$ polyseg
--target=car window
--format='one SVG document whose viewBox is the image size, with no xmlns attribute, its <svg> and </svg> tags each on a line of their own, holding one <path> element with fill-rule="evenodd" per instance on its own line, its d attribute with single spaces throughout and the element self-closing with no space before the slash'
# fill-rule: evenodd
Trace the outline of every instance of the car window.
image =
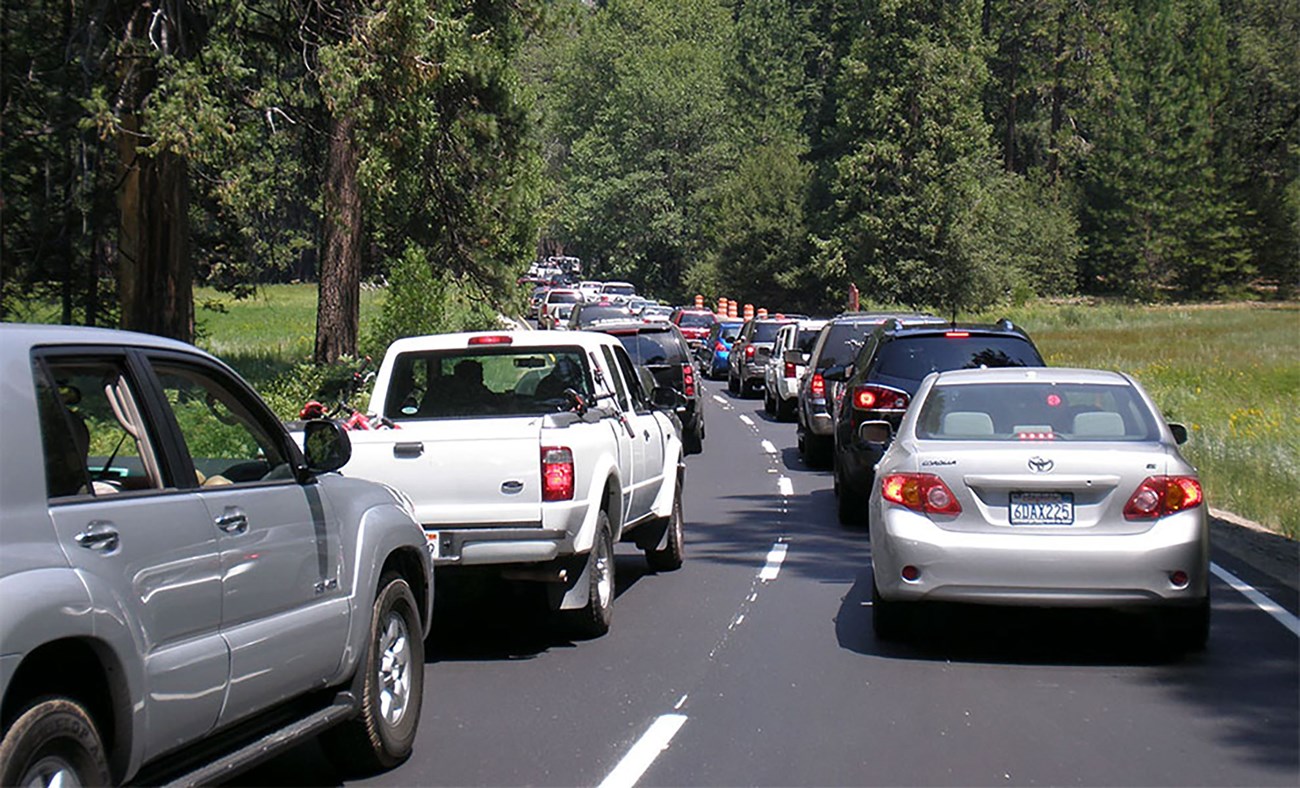
<svg viewBox="0 0 1300 788">
<path fill-rule="evenodd" d="M 163 486 L 162 468 L 154 447 L 153 433 L 143 416 L 139 398 L 122 360 L 50 358 L 35 367 L 38 410 L 46 468 L 47 493 L 50 498 L 86 495 L 102 496 L 137 490 L 157 489 Z"/>
<path fill-rule="evenodd" d="M 604 345 L 601 350 L 609 369 L 612 371 L 613 385 L 617 394 L 619 406 L 625 411 L 631 411 L 633 407 L 628 386 L 634 382 L 634 378 L 628 378 L 625 384 L 626 372 L 620 372 L 620 367 L 612 348 Z"/>
<path fill-rule="evenodd" d="M 494 349 L 475 348 L 403 353 L 395 359 L 384 402 L 384 415 L 393 419 L 427 419 L 490 416 L 535 416 L 569 409 L 572 403 L 564 391 L 570 389 L 588 398 L 593 390 L 589 368 L 581 349 L 570 346 L 519 348 L 508 346 Z"/>
<path fill-rule="evenodd" d="M 638 365 L 650 365 L 681 364 L 687 362 L 687 357 L 672 331 L 644 331 L 635 333 L 615 334 L 634 363 Z"/>
<path fill-rule="evenodd" d="M 628 385 L 628 393 L 635 411 L 643 413 L 649 411 L 649 394 L 642 388 L 639 375 L 631 360 L 622 346 L 612 348 L 619 367 Z"/>
<path fill-rule="evenodd" d="M 938 440 L 1057 440 L 1083 442 L 1096 441 L 1149 441 L 1158 439 L 1160 432 L 1156 418 L 1131 386 L 1083 384 L 1008 383 L 969 385 L 938 385 L 931 390 L 918 415 L 917 438 Z"/>
<path fill-rule="evenodd" d="M 794 346 L 802 353 L 811 353 L 814 346 L 820 333 L 820 328 L 814 329 L 800 329 Z"/>
<path fill-rule="evenodd" d="M 682 313 L 677 322 L 679 326 L 691 328 L 709 327 L 713 325 L 716 321 L 711 315 L 702 313 Z"/>
<path fill-rule="evenodd" d="M 578 296 L 572 292 L 551 291 L 546 299 L 548 304 L 569 303 L 573 303 L 578 300 Z"/>
<path fill-rule="evenodd" d="M 749 339 L 752 342 L 771 342 L 783 324 L 774 322 L 760 322 L 755 324 L 753 332 Z"/>
<path fill-rule="evenodd" d="M 1023 338 L 1012 336 L 980 336 L 953 338 L 940 335 L 905 337 L 883 344 L 880 348 L 871 374 L 918 381 L 931 372 L 987 367 L 1042 366 L 1042 360 L 1031 344 Z"/>
<path fill-rule="evenodd" d="M 244 390 L 216 370 L 164 359 L 153 359 L 153 367 L 192 461 L 197 482 L 202 488 L 293 479 L 292 473 L 282 434 L 272 431 L 266 421 L 267 415 L 261 407 L 250 402 Z"/>
<path fill-rule="evenodd" d="M 866 323 L 842 322 L 844 323 L 833 323 L 829 326 L 817 365 L 818 369 L 825 369 L 831 366 L 852 364 L 864 344 L 865 336 L 874 329 L 874 324 Z"/>
</svg>

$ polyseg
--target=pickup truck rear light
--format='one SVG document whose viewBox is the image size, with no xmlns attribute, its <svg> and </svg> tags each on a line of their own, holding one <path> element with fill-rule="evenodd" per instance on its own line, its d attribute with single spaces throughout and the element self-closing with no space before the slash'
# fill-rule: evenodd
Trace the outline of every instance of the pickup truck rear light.
<svg viewBox="0 0 1300 788">
<path fill-rule="evenodd" d="M 822 374 L 819 372 L 814 374 L 810 382 L 810 396 L 814 399 L 825 399 L 825 382 Z"/>
<path fill-rule="evenodd" d="M 878 385 L 861 385 L 854 388 L 852 402 L 854 408 L 860 410 L 906 410 L 909 398 L 905 392 Z"/>
<path fill-rule="evenodd" d="M 756 348 L 754 345 L 746 345 L 744 353 L 746 360 L 751 360 L 755 357 Z"/>
<path fill-rule="evenodd" d="M 920 473 L 902 473 L 887 475 L 882 482 L 882 497 L 886 500 L 906 507 L 913 510 L 930 514 L 960 514 L 962 509 L 951 489 L 937 475 Z"/>
<path fill-rule="evenodd" d="M 508 345 L 512 343 L 512 337 L 505 335 L 482 335 L 470 337 L 468 341 L 468 345 L 496 345 L 501 344 Z"/>
<path fill-rule="evenodd" d="M 797 365 L 789 362 L 785 362 L 783 376 L 785 378 L 795 378 L 796 376 Z"/>
<path fill-rule="evenodd" d="M 551 501 L 572 500 L 574 496 L 574 468 L 572 451 L 566 447 L 541 447 L 542 501 Z"/>
<path fill-rule="evenodd" d="M 693 367 L 689 362 L 682 365 L 683 371 L 683 392 L 686 397 L 695 397 L 695 380 Z"/>
<path fill-rule="evenodd" d="M 963 331 L 949 331 L 945 333 L 945 337 L 950 338 L 969 338 L 970 335 L 969 332 Z"/>
<path fill-rule="evenodd" d="M 1150 476 L 1142 482 L 1126 504 L 1123 511 L 1125 518 L 1131 520 L 1153 520 L 1176 512 L 1194 508 L 1202 503 L 1204 499 L 1203 491 L 1198 479 L 1192 476 L 1161 476 Z"/>
</svg>

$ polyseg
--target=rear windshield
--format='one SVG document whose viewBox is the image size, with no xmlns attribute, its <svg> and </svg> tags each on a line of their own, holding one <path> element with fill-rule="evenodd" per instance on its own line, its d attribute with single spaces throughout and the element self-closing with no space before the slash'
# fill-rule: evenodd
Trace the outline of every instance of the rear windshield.
<svg viewBox="0 0 1300 788">
<path fill-rule="evenodd" d="M 681 364 L 687 362 L 687 357 L 672 330 L 615 335 L 625 348 L 634 364 L 648 366 L 671 364 Z"/>
<path fill-rule="evenodd" d="M 601 292 L 607 294 L 624 295 L 631 296 L 636 294 L 635 287 L 629 284 L 607 284 L 601 287 Z"/>
<path fill-rule="evenodd" d="M 806 354 L 811 353 L 812 350 L 820 333 L 820 329 L 801 329 L 798 334 L 796 344 L 799 351 Z"/>
<path fill-rule="evenodd" d="M 706 328 L 712 326 L 716 321 L 714 317 L 708 314 L 694 313 L 682 313 L 679 317 L 678 326 L 693 328 Z"/>
<path fill-rule="evenodd" d="M 578 299 L 578 294 L 571 292 L 560 292 L 552 291 L 547 298 L 548 303 L 554 304 L 557 303 L 575 303 Z"/>
<path fill-rule="evenodd" d="M 1010 336 L 985 336 L 951 337 L 939 335 L 908 337 L 885 343 L 880 349 L 874 369 L 874 374 L 893 378 L 918 381 L 931 372 L 988 367 L 1042 366 L 1043 362 L 1031 343 L 1021 338 Z"/>
<path fill-rule="evenodd" d="M 427 419 L 482 416 L 536 416 L 568 409 L 571 405 L 563 393 L 567 387 L 589 397 L 592 390 L 588 365 L 581 349 L 574 347 L 549 347 L 545 348 L 508 348 L 451 350 L 403 353 L 396 360 L 385 399 L 385 416 L 394 419 Z"/>
<path fill-rule="evenodd" d="M 762 322 L 754 324 L 754 329 L 749 339 L 750 342 L 773 342 L 776 334 L 785 323 L 771 322 Z"/>
<path fill-rule="evenodd" d="M 1008 383 L 1004 384 L 936 385 L 926 399 L 918 416 L 917 438 L 937 440 L 1068 441 L 1151 441 L 1159 438 L 1159 428 L 1155 417 L 1132 386 L 1085 384 Z"/>
<path fill-rule="evenodd" d="M 630 312 L 627 308 L 619 306 L 593 306 L 581 310 L 578 319 L 580 324 L 585 326 L 597 321 L 614 319 L 625 320 L 630 316 Z"/>
<path fill-rule="evenodd" d="M 818 361 L 818 369 L 825 369 L 834 365 L 845 366 L 854 362 L 863 344 L 864 337 L 876 326 L 872 323 L 859 323 L 846 322 L 831 324 Z"/>
</svg>

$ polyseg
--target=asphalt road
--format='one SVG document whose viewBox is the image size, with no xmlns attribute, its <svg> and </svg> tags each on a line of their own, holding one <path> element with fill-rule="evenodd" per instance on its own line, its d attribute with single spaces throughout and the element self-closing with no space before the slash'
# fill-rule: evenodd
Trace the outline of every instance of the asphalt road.
<svg viewBox="0 0 1300 788">
<path fill-rule="evenodd" d="M 837 525 L 829 473 L 803 467 L 794 448 L 794 425 L 774 423 L 762 413 L 761 400 L 736 400 L 715 382 L 709 386 L 705 451 L 687 460 L 687 562 L 679 572 L 652 574 L 632 545 L 619 545 L 614 625 L 608 637 L 580 643 L 567 640 L 507 593 L 466 601 L 438 614 L 429 646 L 423 716 L 415 753 L 407 763 L 364 784 L 413 786 L 748 785 L 1296 785 L 1300 780 L 1300 650 L 1295 633 L 1217 577 L 1213 582 L 1213 624 L 1208 650 L 1189 656 L 1166 654 L 1150 622 L 1138 616 L 1080 611 L 940 610 L 912 643 L 883 645 L 870 634 L 870 545 L 864 532 Z M 344 783 L 312 741 L 239 778 L 242 785 L 338 785 Z M 1272 597 L 1294 621 L 1294 592 L 1216 552 L 1215 565 Z"/>
</svg>

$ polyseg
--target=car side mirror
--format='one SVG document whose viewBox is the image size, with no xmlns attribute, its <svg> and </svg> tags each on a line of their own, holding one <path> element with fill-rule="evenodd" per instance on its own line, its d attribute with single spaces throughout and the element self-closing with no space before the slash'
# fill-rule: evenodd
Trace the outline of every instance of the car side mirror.
<svg viewBox="0 0 1300 788">
<path fill-rule="evenodd" d="M 868 444 L 884 445 L 892 440 L 892 426 L 888 421 L 876 420 L 864 422 L 859 428 L 858 434 L 861 441 Z"/>
<path fill-rule="evenodd" d="M 822 373 L 823 379 L 836 382 L 844 382 L 848 377 L 848 367 L 844 365 L 833 365 L 826 368 Z"/>
<path fill-rule="evenodd" d="M 326 419 L 315 419 L 305 423 L 303 442 L 307 471 L 313 474 L 326 473 L 336 471 L 346 465 L 351 456 L 351 444 L 347 433 L 339 423 Z"/>
<path fill-rule="evenodd" d="M 684 407 L 687 403 L 686 397 L 674 388 L 662 386 L 655 386 L 651 391 L 651 401 L 654 406 L 661 409 L 669 410 L 673 410 Z"/>
<path fill-rule="evenodd" d="M 1177 445 L 1183 445 L 1188 439 L 1188 432 L 1185 425 L 1178 423 L 1169 423 L 1168 425 L 1173 435 L 1175 441 Z"/>
</svg>

